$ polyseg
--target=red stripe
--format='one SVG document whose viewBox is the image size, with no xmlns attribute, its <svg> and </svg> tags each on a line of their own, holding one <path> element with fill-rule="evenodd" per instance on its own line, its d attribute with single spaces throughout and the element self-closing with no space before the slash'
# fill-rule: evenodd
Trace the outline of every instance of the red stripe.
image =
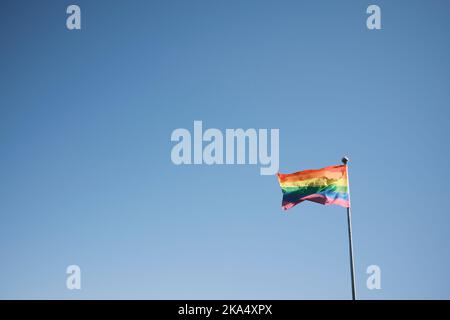
<svg viewBox="0 0 450 320">
<path fill-rule="evenodd" d="M 291 180 L 289 181 L 297 180 L 301 181 L 302 180 L 317 178 L 322 178 L 337 179 L 346 176 L 346 165 L 339 165 L 337 166 L 331 166 L 320 169 L 314 170 L 305 170 L 290 174 L 286 174 L 278 173 L 280 183 L 287 179 Z"/>
</svg>

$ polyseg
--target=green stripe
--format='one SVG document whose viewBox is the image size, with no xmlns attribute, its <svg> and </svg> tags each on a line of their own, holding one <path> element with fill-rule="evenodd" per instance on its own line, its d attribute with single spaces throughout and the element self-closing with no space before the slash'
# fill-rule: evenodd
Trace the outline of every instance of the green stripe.
<svg viewBox="0 0 450 320">
<path fill-rule="evenodd" d="M 298 186 L 286 187 L 282 188 L 282 192 L 285 194 L 294 195 L 308 195 L 317 193 L 330 192 L 345 193 L 349 192 L 347 186 L 342 186 L 330 185 L 328 186 Z"/>
</svg>

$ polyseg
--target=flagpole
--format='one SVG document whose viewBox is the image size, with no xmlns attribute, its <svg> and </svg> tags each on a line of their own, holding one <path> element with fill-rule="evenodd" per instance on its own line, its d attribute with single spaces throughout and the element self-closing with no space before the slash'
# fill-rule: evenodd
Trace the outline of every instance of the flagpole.
<svg viewBox="0 0 450 320">
<path fill-rule="evenodd" d="M 346 156 L 342 158 L 342 162 L 346 167 L 348 192 L 348 196 L 349 206 L 347 209 L 348 234 L 349 238 L 349 246 L 350 266 L 351 274 L 352 296 L 352 300 L 356 300 L 356 293 L 355 284 L 356 282 L 354 270 L 353 244 L 352 237 L 351 211 L 350 187 L 348 172 L 348 168 L 347 164 L 349 160 L 350 159 Z"/>
</svg>

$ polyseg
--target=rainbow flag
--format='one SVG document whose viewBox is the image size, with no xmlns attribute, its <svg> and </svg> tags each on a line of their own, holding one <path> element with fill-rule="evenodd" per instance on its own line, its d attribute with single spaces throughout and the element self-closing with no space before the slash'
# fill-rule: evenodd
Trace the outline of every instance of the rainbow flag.
<svg viewBox="0 0 450 320">
<path fill-rule="evenodd" d="M 307 170 L 289 174 L 284 174 L 278 173 L 278 180 L 283 192 L 282 207 L 285 211 L 302 202 L 307 200 L 325 205 L 335 204 L 346 208 L 350 206 L 348 190 L 347 169 L 347 165 L 338 165 L 336 166 L 331 166 L 316 170 Z"/>
</svg>

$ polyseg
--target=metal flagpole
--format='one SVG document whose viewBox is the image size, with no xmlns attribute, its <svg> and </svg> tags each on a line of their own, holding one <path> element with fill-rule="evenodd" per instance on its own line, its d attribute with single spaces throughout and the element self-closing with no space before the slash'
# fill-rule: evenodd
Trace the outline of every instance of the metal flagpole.
<svg viewBox="0 0 450 320">
<path fill-rule="evenodd" d="M 349 246 L 350 264 L 351 274 L 352 296 L 352 300 L 356 300 L 356 295 L 355 282 L 356 282 L 354 270 L 353 244 L 352 237 L 351 211 L 350 187 L 349 180 L 348 172 L 348 168 L 347 164 L 350 158 L 346 157 L 346 156 L 342 158 L 342 163 L 347 166 L 346 167 L 347 178 L 349 207 L 347 209 L 348 234 L 349 238 Z"/>
</svg>

